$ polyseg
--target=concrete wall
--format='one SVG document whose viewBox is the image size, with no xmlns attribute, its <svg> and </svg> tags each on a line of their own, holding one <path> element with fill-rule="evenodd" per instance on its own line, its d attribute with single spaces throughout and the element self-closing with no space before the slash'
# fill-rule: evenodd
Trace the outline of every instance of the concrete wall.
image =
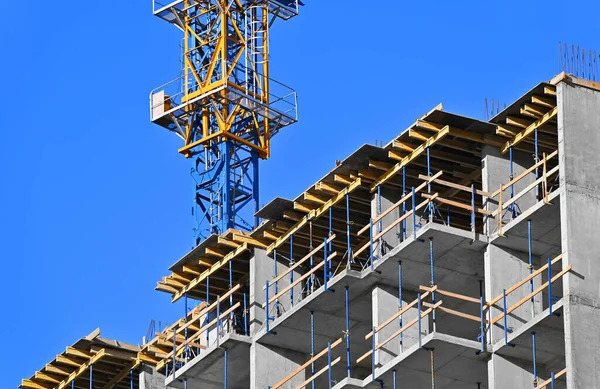
<svg viewBox="0 0 600 389">
<path fill-rule="evenodd" d="M 508 289 L 530 275 L 530 270 L 528 264 L 528 257 L 526 253 L 511 250 L 491 244 L 487 247 L 484 259 L 485 273 L 485 285 L 486 301 L 490 301 L 502 293 L 504 289 Z M 539 294 L 534 297 L 533 303 L 527 302 L 507 316 L 507 326 L 514 331 L 533 318 L 534 314 L 540 313 L 543 309 L 542 301 L 543 295 Z M 529 282 L 507 295 L 507 308 L 512 306 L 530 293 L 530 284 Z M 503 319 L 491 328 L 491 339 L 494 343 L 504 338 Z M 503 302 L 501 299 L 492 310 L 492 319 L 502 313 Z M 534 278 L 533 286 L 534 290 L 543 283 L 541 275 Z M 541 258 L 533 256 L 534 268 L 540 268 Z"/>
<path fill-rule="evenodd" d="M 381 213 L 387 210 L 402 197 L 401 190 L 393 189 L 384 187 L 380 189 L 380 195 L 374 192 L 371 202 L 371 212 L 372 218 L 376 218 Z M 380 258 L 399 244 L 402 240 L 402 223 L 399 224 L 383 235 L 382 239 L 374 241 L 374 254 Z M 389 226 L 390 224 L 398 219 L 402 213 L 402 207 L 398 207 L 382 218 L 381 223 L 375 223 L 373 227 L 373 234 L 374 236 Z"/>
<path fill-rule="evenodd" d="M 143 365 L 140 370 L 139 377 L 139 389 L 161 389 L 165 388 L 165 376 L 157 371 L 153 368 L 149 366 Z"/>
<path fill-rule="evenodd" d="M 393 291 L 388 288 L 377 286 L 372 291 L 372 310 L 373 326 L 376 327 L 383 323 L 400 309 L 398 300 L 397 291 Z M 400 337 L 398 336 L 393 339 L 375 353 L 375 361 L 376 365 L 382 366 L 397 356 L 404 350 L 418 343 L 418 325 L 416 324 L 402 333 L 402 346 L 400 343 Z M 388 339 L 399 329 L 399 320 L 395 320 L 375 335 L 376 344 Z M 402 315 L 402 320 L 404 325 L 417 318 L 417 307 L 410 309 Z M 422 319 L 422 324 L 421 333 L 423 337 L 429 334 L 429 316 Z M 403 298 L 409 301 L 403 301 L 403 307 L 416 298 L 416 294 L 403 291 Z"/>
<path fill-rule="evenodd" d="M 265 250 L 255 248 L 254 255 L 250 260 L 250 281 L 249 302 L 250 334 L 253 335 L 264 325 L 265 317 L 265 310 L 261 307 L 265 300 L 266 296 L 264 288 L 266 281 L 274 279 L 274 263 L 273 258 L 267 256 Z M 291 308 L 290 292 L 288 291 L 279 298 L 279 312 L 282 314 Z M 278 255 L 277 268 L 277 274 L 281 274 L 290 267 L 290 262 L 279 256 Z M 289 274 L 278 281 L 277 286 L 279 291 L 291 284 Z M 294 301 L 297 302 L 301 295 L 303 282 L 301 282 L 293 288 Z M 297 270 L 303 266 L 299 266 L 296 270 L 292 272 L 296 281 L 303 274 Z M 269 299 L 275 294 L 275 288 L 271 286 L 269 292 Z M 273 303 L 270 307 L 270 315 L 274 317 L 275 311 Z"/>
<path fill-rule="evenodd" d="M 561 227 L 563 252 L 567 252 L 565 263 L 573 265 L 573 272 L 565 276 L 564 287 L 564 295 L 569 295 L 565 310 L 565 337 L 567 376 L 568 389 L 600 388 L 600 354 L 598 350 L 600 343 L 600 334 L 597 324 L 600 320 L 600 263 L 598 259 L 600 251 L 600 240 L 597 235 L 600 230 L 600 177 L 598 165 L 598 152 L 600 148 L 600 92 L 562 82 L 557 86 L 559 151 L 560 167 L 560 184 L 564 189 L 564 193 L 561 197 Z"/>
<path fill-rule="evenodd" d="M 490 389 L 525 388 L 534 388 L 534 377 L 531 371 L 532 366 L 524 364 L 520 361 L 508 358 L 494 353 L 488 363 L 488 384 Z"/>
<path fill-rule="evenodd" d="M 250 349 L 250 389 L 264 389 L 275 384 L 292 373 L 306 361 L 311 357 L 293 351 L 265 345 L 258 343 L 253 343 Z M 298 387 L 310 375 L 306 375 L 304 371 L 301 371 L 296 375 L 281 388 L 287 389 Z"/>
<path fill-rule="evenodd" d="M 482 148 L 482 188 L 484 191 L 493 192 L 499 189 L 502 184 L 506 184 L 511 180 L 510 175 L 510 161 L 508 152 L 502 155 L 498 148 L 487 145 Z M 536 163 L 531 155 L 514 149 L 513 154 L 513 177 L 516 177 Z M 537 202 L 536 194 L 536 190 L 533 189 L 520 198 L 516 203 L 521 212 L 525 211 L 530 207 Z M 535 180 L 535 174 L 532 172 L 515 184 L 513 189 L 515 195 L 520 193 L 524 188 Z M 491 235 L 496 231 L 496 220 L 487 217 L 487 222 L 484 226 L 484 233 Z M 496 198 L 487 200 L 484 204 L 486 209 L 490 211 L 495 211 L 498 204 L 498 195 Z M 505 204 L 510 198 L 510 189 L 506 189 L 502 194 L 502 200 Z M 511 215 L 509 211 L 502 219 L 505 224 L 511 220 Z"/>
</svg>

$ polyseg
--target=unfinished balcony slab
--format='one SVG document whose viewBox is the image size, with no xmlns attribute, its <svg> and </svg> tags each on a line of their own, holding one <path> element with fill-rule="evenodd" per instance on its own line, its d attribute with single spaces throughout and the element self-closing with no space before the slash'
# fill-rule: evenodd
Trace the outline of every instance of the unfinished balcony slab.
<svg viewBox="0 0 600 389">
<path fill-rule="evenodd" d="M 479 297 L 479 280 L 484 279 L 484 253 L 487 242 L 487 237 L 453 227 L 434 223 L 427 223 L 417 231 L 416 237 L 411 233 L 404 241 L 381 258 L 375 261 L 373 277 L 377 278 L 377 283 L 398 287 L 398 263 L 402 261 L 403 281 L 403 288 L 419 292 L 419 285 L 430 285 L 431 281 L 430 252 L 430 239 L 432 240 L 435 282 L 440 288 L 474 297 Z"/>
<path fill-rule="evenodd" d="M 536 359 L 539 366 L 547 368 L 556 372 L 560 370 L 564 367 L 565 350 L 564 335 L 564 325 L 563 312 L 564 298 L 554 303 L 552 309 L 553 313 L 558 316 L 550 316 L 548 308 L 534 317 L 533 319 L 511 333 L 508 334 L 507 338 L 509 345 L 506 345 L 504 339 L 495 343 L 492 348 L 493 352 L 509 357 L 516 358 L 520 360 L 533 362 L 533 352 L 532 333 L 536 332 Z"/>
<path fill-rule="evenodd" d="M 311 354 L 311 311 L 314 315 L 315 345 L 315 350 L 321 350 L 326 347 L 328 342 L 333 342 L 344 335 L 345 325 L 345 287 L 348 287 L 350 304 L 349 320 L 351 333 L 363 334 L 369 332 L 371 328 L 371 290 L 374 285 L 375 279 L 364 281 L 360 272 L 352 270 L 344 270 L 328 281 L 328 291 L 325 291 L 322 286 L 271 322 L 267 333 L 265 326 L 254 336 L 254 341 L 303 353 L 307 355 Z M 351 337 L 351 348 L 365 352 L 367 346 L 356 337 Z"/>
<path fill-rule="evenodd" d="M 386 386 L 393 382 L 393 372 L 396 371 L 396 381 L 399 387 L 406 388 L 416 388 L 431 387 L 431 351 L 433 348 L 434 361 L 435 387 L 445 389 L 477 387 L 477 383 L 481 383 L 481 388 L 487 388 L 487 367 L 484 355 L 476 355 L 479 348 L 479 343 L 437 332 L 433 332 L 422 338 L 422 348 L 417 344 L 409 348 L 389 362 L 375 370 L 375 379 L 384 382 Z M 369 376 L 363 382 L 363 387 L 373 383 L 373 377 Z"/>
<path fill-rule="evenodd" d="M 202 351 L 200 355 L 190 360 L 182 367 L 176 370 L 175 376 L 171 373 L 165 380 L 165 385 L 171 388 L 184 389 L 184 380 L 187 380 L 187 389 L 220 389 L 224 387 L 225 367 L 225 353 L 227 349 L 227 387 L 233 389 L 248 389 L 250 381 L 250 349 L 251 341 L 250 337 L 232 333 L 228 333 L 220 338 L 219 342 Z"/>
<path fill-rule="evenodd" d="M 549 200 L 550 204 L 546 204 L 543 200 L 538 202 L 528 209 L 524 211 L 513 220 L 503 226 L 503 236 L 500 236 L 496 230 L 490 237 L 490 243 L 499 246 L 523 252 L 528 252 L 528 225 L 527 220 L 531 220 L 532 250 L 533 255 L 540 256 L 543 258 L 553 257 L 561 252 L 560 208 L 560 194 L 564 191 L 560 188 L 549 194 Z"/>
</svg>

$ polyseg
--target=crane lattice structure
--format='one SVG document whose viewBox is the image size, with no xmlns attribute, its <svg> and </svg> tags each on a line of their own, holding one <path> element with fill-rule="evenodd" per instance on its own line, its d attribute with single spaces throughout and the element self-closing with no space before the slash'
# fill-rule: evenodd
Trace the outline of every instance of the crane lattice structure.
<svg viewBox="0 0 600 389">
<path fill-rule="evenodd" d="M 294 90 L 269 78 L 269 29 L 276 19 L 288 20 L 298 14 L 299 0 L 177 0 L 165 5 L 154 1 L 153 14 L 183 30 L 182 59 L 182 72 L 179 77 L 153 90 L 150 96 L 151 121 L 179 135 L 185 144 L 177 151 L 194 160 L 192 175 L 197 184 L 193 211 L 196 221 L 194 233 L 197 244 L 210 234 L 220 234 L 230 228 L 252 230 L 260 222 L 255 216 L 259 206 L 258 161 L 270 157 L 270 140 L 281 128 L 297 121 L 297 96 Z"/>
</svg>

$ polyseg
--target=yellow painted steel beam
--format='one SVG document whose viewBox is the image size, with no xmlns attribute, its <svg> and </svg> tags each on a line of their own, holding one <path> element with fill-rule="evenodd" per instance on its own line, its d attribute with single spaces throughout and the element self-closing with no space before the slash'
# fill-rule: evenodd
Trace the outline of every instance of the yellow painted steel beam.
<svg viewBox="0 0 600 389">
<path fill-rule="evenodd" d="M 269 254 L 284 242 L 288 240 L 290 236 L 303 227 L 310 221 L 317 218 L 327 211 L 333 206 L 343 199 L 346 195 L 352 192 L 361 186 L 362 182 L 361 178 L 358 178 L 319 208 L 311 210 L 305 217 L 294 225 L 267 248 L 266 253 Z"/>
<path fill-rule="evenodd" d="M 391 168 L 372 184 L 370 188 L 371 193 L 377 191 L 377 187 L 383 184 L 400 172 L 403 167 L 409 164 L 414 160 L 420 156 L 427 148 L 435 144 L 446 136 L 450 133 L 450 126 L 445 126 L 437 133 L 431 137 L 425 142 L 416 148 L 409 154 Z"/>
<path fill-rule="evenodd" d="M 542 126 L 557 115 L 558 111 L 558 107 L 554 107 L 553 109 L 531 124 L 512 139 L 504 144 L 501 149 L 502 154 L 507 152 L 511 146 L 516 146 L 535 131 L 535 129 Z"/>
</svg>

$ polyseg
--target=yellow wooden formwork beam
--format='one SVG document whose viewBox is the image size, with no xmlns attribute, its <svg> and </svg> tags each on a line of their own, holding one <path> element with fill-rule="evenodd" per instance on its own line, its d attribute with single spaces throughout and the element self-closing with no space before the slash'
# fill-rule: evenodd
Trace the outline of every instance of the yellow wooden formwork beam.
<svg viewBox="0 0 600 389">
<path fill-rule="evenodd" d="M 558 111 L 558 107 L 554 107 L 554 108 L 541 117 L 515 136 L 514 138 L 504 144 L 501 150 L 503 154 L 507 152 L 511 146 L 515 146 L 521 142 L 538 128 L 542 126 L 557 115 Z"/>
<path fill-rule="evenodd" d="M 302 228 L 310 221 L 317 218 L 327 211 L 333 206 L 343 199 L 347 195 L 362 185 L 362 179 L 358 178 L 319 208 L 311 210 L 308 214 L 293 226 L 268 247 L 266 251 L 267 255 L 272 252 L 284 242 L 288 240 L 290 236 Z"/>
<path fill-rule="evenodd" d="M 115 388 L 115 385 L 125 378 L 130 371 L 138 367 L 142 362 L 139 358 L 138 358 L 129 365 L 127 366 L 122 370 L 107 383 L 101 388 L 104 389 L 111 389 Z"/>
<path fill-rule="evenodd" d="M 370 188 L 370 192 L 375 192 L 378 186 L 383 184 L 400 172 L 402 168 L 417 158 L 429 147 L 435 144 L 446 136 L 450 133 L 450 126 L 445 126 L 438 132 L 422 144 L 416 148 L 409 154 L 391 168 L 372 184 Z"/>
<path fill-rule="evenodd" d="M 87 361 L 80 365 L 78 369 L 73 372 L 57 386 L 56 385 L 55 389 L 63 389 L 68 385 L 74 380 L 88 370 L 89 367 L 98 361 L 106 355 L 106 349 L 100 349 L 97 353 L 90 357 Z"/>
<path fill-rule="evenodd" d="M 22 379 L 21 385 L 20 386 L 21 388 L 36 389 L 49 389 L 53 387 L 52 384 L 41 384 L 36 382 L 29 379 Z"/>
<path fill-rule="evenodd" d="M 201 274 L 192 280 L 186 285 L 181 289 L 173 295 L 172 302 L 175 302 L 181 298 L 186 293 L 191 290 L 203 281 L 208 277 L 213 274 L 230 261 L 237 257 L 242 253 L 248 250 L 248 243 L 243 243 L 237 248 L 226 255 L 212 266 Z"/>
</svg>

